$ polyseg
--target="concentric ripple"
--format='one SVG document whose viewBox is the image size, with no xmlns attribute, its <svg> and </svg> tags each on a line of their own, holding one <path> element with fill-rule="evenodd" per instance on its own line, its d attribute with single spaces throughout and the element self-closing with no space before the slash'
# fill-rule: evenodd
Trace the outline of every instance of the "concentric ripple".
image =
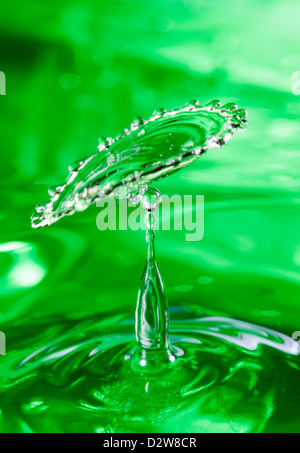
<svg viewBox="0 0 300 453">
<path fill-rule="evenodd" d="M 141 432 L 230 432 L 255 432 L 276 430 L 276 417 L 273 412 L 276 400 L 276 414 L 287 410 L 288 406 L 299 403 L 299 393 L 293 389 L 293 400 L 289 400 L 289 389 L 286 382 L 299 372 L 299 345 L 286 335 L 260 326 L 228 318 L 212 316 L 200 317 L 197 312 L 179 307 L 172 307 L 172 329 L 171 334 L 173 359 L 166 364 L 158 352 L 143 358 L 135 348 L 134 329 L 134 319 L 122 314 L 115 314 L 99 319 L 61 319 L 33 320 L 27 325 L 14 324 L 8 332 L 8 338 L 19 338 L 14 346 L 15 353 L 1 359 L 1 405 L 2 429 L 7 432 Z M 151 368 L 151 360 L 156 365 Z"/>
</svg>

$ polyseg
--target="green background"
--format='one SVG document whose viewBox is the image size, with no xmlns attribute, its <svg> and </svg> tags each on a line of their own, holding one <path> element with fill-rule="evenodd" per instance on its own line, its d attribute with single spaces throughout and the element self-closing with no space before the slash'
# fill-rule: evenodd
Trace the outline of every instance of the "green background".
<svg viewBox="0 0 300 453">
<path fill-rule="evenodd" d="M 32 0 L 27 2 L 5 3 L 1 5 L 0 23 L 1 27 L 0 68 L 6 75 L 6 95 L 0 98 L 1 155 L 0 232 L 0 331 L 17 319 L 26 322 L 33 316 L 76 314 L 82 316 L 115 310 L 134 312 L 137 290 L 145 259 L 144 231 L 99 231 L 96 227 L 97 208 L 93 207 L 47 228 L 35 230 L 30 229 L 30 218 L 36 203 L 48 198 L 47 188 L 64 180 L 68 164 L 96 150 L 99 135 L 114 136 L 138 114 L 146 119 L 158 107 L 175 108 L 192 99 L 199 99 L 201 105 L 215 98 L 225 102 L 233 101 L 248 110 L 249 129 L 234 137 L 225 148 L 208 152 L 189 167 L 157 184 L 162 194 L 205 194 L 205 234 L 201 242 L 185 242 L 183 231 L 162 231 L 157 234 L 157 261 L 167 289 L 170 304 L 194 304 L 205 311 L 260 324 L 291 335 L 300 329 L 299 307 L 300 257 L 299 221 L 299 196 L 300 144 L 299 123 L 300 103 L 295 72 L 300 71 L 299 36 L 300 4 L 294 0 L 186 1 L 64 1 L 40 2 Z M 14 339 L 7 337 L 7 355 L 11 352 Z"/>
</svg>

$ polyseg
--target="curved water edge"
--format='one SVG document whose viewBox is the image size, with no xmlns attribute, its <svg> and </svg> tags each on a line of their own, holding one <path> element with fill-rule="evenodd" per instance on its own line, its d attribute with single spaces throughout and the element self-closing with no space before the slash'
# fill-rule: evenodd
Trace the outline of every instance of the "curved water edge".
<svg viewBox="0 0 300 453">
<path fill-rule="evenodd" d="M 181 108 L 168 111 L 161 109 L 156 110 L 147 121 L 138 116 L 131 124 L 130 128 L 126 129 L 116 138 L 104 138 L 100 140 L 99 152 L 78 161 L 69 167 L 70 174 L 65 182 L 49 189 L 50 201 L 38 204 L 32 218 L 32 227 L 36 228 L 50 225 L 66 215 L 70 215 L 77 211 L 85 210 L 90 204 L 105 196 L 126 197 L 133 196 L 146 188 L 151 183 L 181 169 L 192 162 L 207 150 L 213 148 L 218 148 L 226 143 L 235 131 L 243 129 L 247 126 L 246 116 L 247 112 L 243 109 L 238 109 L 237 104 L 231 103 L 222 106 L 220 101 L 214 100 L 204 106 L 199 106 L 199 101 L 191 101 Z"/>
<path fill-rule="evenodd" d="M 9 338 L 14 338 L 14 353 L 1 358 L 1 430 L 44 432 L 138 432 L 147 429 L 154 432 L 255 432 L 274 429 L 277 417 L 272 418 L 276 400 L 276 412 L 299 403 L 299 392 L 293 388 L 293 398 L 289 400 L 288 394 L 290 390 L 286 384 L 299 372 L 299 344 L 282 333 L 257 325 L 224 317 L 200 316 L 197 312 L 176 306 L 172 307 L 171 336 L 170 346 L 174 359 L 166 363 L 157 356 L 142 357 L 135 345 L 134 330 L 134 319 L 125 314 L 116 313 L 106 316 L 82 319 L 58 318 L 33 320 L 30 326 L 16 321 L 7 331 Z M 136 357 L 145 361 L 137 366 Z M 155 365 L 151 368 L 151 359 Z"/>
</svg>

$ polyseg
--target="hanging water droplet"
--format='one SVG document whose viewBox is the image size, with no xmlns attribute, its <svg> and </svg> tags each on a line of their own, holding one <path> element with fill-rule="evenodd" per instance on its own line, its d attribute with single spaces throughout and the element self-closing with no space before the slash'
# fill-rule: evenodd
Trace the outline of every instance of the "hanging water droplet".
<svg viewBox="0 0 300 453">
<path fill-rule="evenodd" d="M 157 119 L 162 117 L 166 112 L 166 110 L 162 108 L 159 108 L 155 110 L 151 116 L 149 120 L 152 121 L 156 120 Z"/>
<path fill-rule="evenodd" d="M 131 129 L 134 130 L 139 127 L 139 126 L 143 124 L 143 120 L 141 116 L 136 116 L 138 117 L 135 117 L 131 124 Z"/>
<path fill-rule="evenodd" d="M 50 188 L 49 186 L 48 193 L 50 196 L 50 197 L 54 196 L 54 195 L 56 192 L 56 186 L 51 186 Z"/>
<path fill-rule="evenodd" d="M 148 211 L 155 211 L 161 202 L 162 198 L 160 193 L 157 189 L 149 188 L 146 192 L 141 195 L 140 200 L 141 203 L 144 208 Z"/>
<path fill-rule="evenodd" d="M 190 101 L 185 104 L 185 108 L 189 110 L 193 110 L 192 109 L 199 106 L 199 101 L 197 100 L 192 100 Z"/>
<path fill-rule="evenodd" d="M 247 111 L 244 109 L 239 109 L 235 111 L 235 113 L 238 119 L 242 120 L 243 119 L 247 116 Z"/>
<path fill-rule="evenodd" d="M 206 107 L 219 108 L 220 108 L 222 104 L 221 103 L 219 100 L 214 100 L 210 101 L 210 102 L 206 104 Z"/>
<path fill-rule="evenodd" d="M 107 141 L 106 137 L 103 136 L 98 139 L 99 142 L 98 147 L 99 151 L 103 151 L 106 147 L 107 145 Z"/>
<path fill-rule="evenodd" d="M 38 203 L 36 206 L 36 211 L 37 213 L 41 213 L 45 211 L 46 207 L 48 202 L 40 202 L 42 203 Z"/>
<path fill-rule="evenodd" d="M 231 112 L 235 111 L 238 108 L 236 104 L 231 102 L 232 103 L 228 103 L 223 106 L 222 110 L 228 111 Z"/>
</svg>

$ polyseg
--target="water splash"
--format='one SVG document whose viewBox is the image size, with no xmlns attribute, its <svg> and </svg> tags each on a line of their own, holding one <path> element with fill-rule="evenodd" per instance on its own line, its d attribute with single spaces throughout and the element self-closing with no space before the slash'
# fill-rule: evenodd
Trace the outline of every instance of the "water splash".
<svg viewBox="0 0 300 453">
<path fill-rule="evenodd" d="M 41 347 L 22 358 L 11 376 L 17 402 L 19 398 L 18 383 L 27 386 L 26 399 L 21 408 L 15 408 L 23 413 L 28 429 L 37 430 L 37 418 L 31 416 L 42 411 L 47 415 L 49 426 L 57 419 L 57 409 L 65 414 L 60 417 L 65 425 L 76 404 L 85 430 L 90 431 L 95 414 L 97 419 L 96 432 L 103 432 L 131 430 L 141 422 L 162 432 L 174 425 L 179 430 L 178 421 L 188 412 L 191 417 L 188 421 L 189 429 L 198 418 L 199 392 L 212 387 L 215 395 L 210 390 L 202 395 L 201 410 L 208 415 L 206 398 L 213 399 L 218 411 L 227 405 L 218 402 L 219 394 L 227 390 L 222 383 L 227 380 L 239 396 L 240 403 L 256 378 L 256 372 L 244 356 L 243 340 L 236 341 L 234 326 L 233 334 L 223 318 L 217 326 L 200 328 L 198 322 L 181 316 L 180 323 L 170 339 L 168 302 L 154 256 L 154 235 L 155 211 L 161 199 L 159 191 L 148 189 L 148 184 L 186 166 L 207 150 L 224 145 L 234 131 L 246 127 L 245 110 L 238 110 L 236 104 L 227 104 L 223 108 L 218 100 L 202 107 L 195 100 L 182 108 L 168 112 L 160 108 L 147 122 L 138 117 L 117 139 L 103 139 L 99 146 L 99 152 L 72 165 L 66 183 L 48 191 L 51 196 L 50 203 L 38 205 L 31 224 L 34 228 L 49 225 L 65 215 L 86 209 L 91 203 L 104 196 L 124 196 L 120 189 L 126 188 L 126 195 L 140 201 L 146 211 L 148 253 L 139 293 L 135 319 L 136 344 L 133 340 L 133 326 L 120 315 L 110 321 L 107 317 L 100 326 L 97 322 L 97 333 L 94 340 L 89 329 L 80 327 L 78 340 L 67 331 L 62 337 L 58 349 L 55 342 Z M 235 407 L 225 408 L 225 425 L 232 430 Z M 239 386 L 233 367 L 246 376 L 243 390 Z M 246 337 L 256 336 L 251 344 L 258 345 L 260 332 L 255 331 Z M 269 401 L 269 387 L 262 399 L 264 407 Z M 276 347 L 277 337 L 273 340 L 265 340 L 264 344 Z M 279 350 L 290 355 L 291 344 Z M 226 352 L 226 342 L 231 344 L 232 354 Z M 72 400 L 68 399 L 62 388 L 69 390 Z M 40 396 L 33 395 L 40 388 Z M 106 419 L 113 419 L 108 427 Z M 216 338 L 224 342 L 217 345 Z M 87 342 L 81 340 L 88 335 Z M 27 374 L 23 374 L 24 366 Z"/>
<path fill-rule="evenodd" d="M 204 106 L 199 106 L 198 101 L 192 101 L 181 108 L 169 111 L 162 109 L 157 109 L 147 121 L 138 116 L 131 124 L 130 128 L 124 130 L 117 138 L 101 138 L 98 152 L 86 158 L 81 159 L 69 167 L 70 174 L 65 182 L 49 189 L 50 201 L 37 205 L 36 212 L 32 217 L 32 227 L 36 228 L 50 225 L 66 215 L 70 215 L 77 211 L 85 210 L 89 205 L 98 199 L 108 196 L 120 196 L 120 188 L 125 189 L 129 197 L 137 193 L 151 182 L 160 179 L 189 164 L 208 149 L 217 148 L 227 143 L 234 131 L 244 128 L 247 124 L 245 119 L 246 111 L 238 108 L 233 102 L 222 106 L 220 101 L 213 101 Z"/>
</svg>

